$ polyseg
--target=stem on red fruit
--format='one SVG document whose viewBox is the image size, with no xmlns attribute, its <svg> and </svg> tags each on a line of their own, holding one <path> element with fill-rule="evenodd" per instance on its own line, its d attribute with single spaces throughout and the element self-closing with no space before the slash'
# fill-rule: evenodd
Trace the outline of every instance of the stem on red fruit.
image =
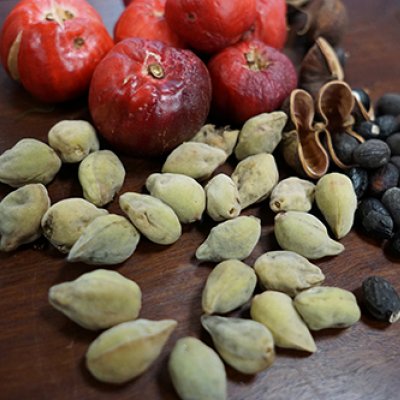
<svg viewBox="0 0 400 400">
<path fill-rule="evenodd" d="M 161 65 L 156 63 L 153 63 L 148 66 L 148 71 L 150 75 L 157 79 L 161 79 L 164 78 L 165 74 L 163 69 Z"/>
<path fill-rule="evenodd" d="M 78 37 L 74 39 L 74 47 L 77 49 L 81 48 L 84 45 L 85 41 L 82 37 Z"/>
<path fill-rule="evenodd" d="M 267 69 L 270 64 L 270 62 L 261 55 L 256 49 L 252 48 L 249 52 L 245 53 L 245 58 L 247 62 L 247 65 L 250 70 L 256 71 L 260 71 L 266 69 Z"/>
</svg>

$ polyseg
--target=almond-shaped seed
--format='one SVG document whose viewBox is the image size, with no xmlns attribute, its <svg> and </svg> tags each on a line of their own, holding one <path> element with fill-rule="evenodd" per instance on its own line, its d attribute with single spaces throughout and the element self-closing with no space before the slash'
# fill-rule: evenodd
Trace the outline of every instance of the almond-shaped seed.
<svg viewBox="0 0 400 400">
<path fill-rule="evenodd" d="M 220 223 L 212 228 L 206 240 L 200 245 L 196 251 L 196 259 L 203 261 L 213 261 L 217 262 L 225 260 L 234 259 L 242 260 L 249 256 L 259 240 L 261 233 L 261 223 L 260 219 L 252 216 L 239 216 L 239 217 Z"/>
<path fill-rule="evenodd" d="M 5 196 L 0 203 L 0 251 L 10 251 L 14 250 L 23 244 L 30 243 L 39 238 L 42 234 L 41 227 L 41 219 L 50 206 L 50 200 L 45 186 L 41 184 L 29 184 L 19 188 Z"/>
<path fill-rule="evenodd" d="M 247 120 L 244 124 L 239 134 L 239 138 L 235 150 L 235 155 L 238 160 L 241 160 L 249 156 L 261 153 L 263 152 L 271 154 L 279 144 L 282 138 L 282 133 L 287 121 L 287 115 L 281 111 L 276 111 L 271 113 L 265 113 L 257 115 Z"/>
<path fill-rule="evenodd" d="M 112 201 L 115 195 L 121 188 L 124 182 L 125 176 L 125 170 L 123 165 L 119 158 L 110 150 L 100 150 L 90 154 L 80 163 L 78 173 L 79 180 L 83 190 L 83 194 L 86 199 L 97 206 L 102 206 Z"/>
<path fill-rule="evenodd" d="M 68 198 L 53 204 L 42 217 L 41 224 L 44 236 L 48 239 L 50 243 L 60 251 L 64 253 L 68 253 L 74 244 L 79 238 L 87 226 L 97 217 L 108 214 L 107 210 L 98 208 L 88 201 L 81 198 Z"/>
<path fill-rule="evenodd" d="M 356 323 L 361 318 L 361 312 L 354 294 L 347 290 L 336 287 L 313 287 L 297 295 L 294 300 L 294 305 L 298 312 L 311 330 L 319 330 L 329 328 L 346 328 Z"/>
<path fill-rule="evenodd" d="M 243 209 L 253 204 L 261 201 L 268 197 L 279 180 L 279 175 L 274 156 L 272 154 L 260 153 L 246 158 L 239 162 L 232 174 L 232 178 L 238 188 L 241 207 Z"/>
<path fill-rule="evenodd" d="M 253 320 L 237 318 L 229 318 L 217 316 L 202 316 L 201 319 L 202 326 L 208 331 L 212 338 L 215 348 L 223 360 L 233 368 L 245 374 L 255 374 L 271 366 L 275 359 L 274 341 L 271 332 L 262 324 Z"/>
<path fill-rule="evenodd" d="M 62 162 L 53 149 L 46 144 L 38 140 L 30 138 L 25 138 L 16 143 L 13 147 L 5 151 L 0 157 L 0 182 L 7 184 L 13 187 L 19 187 L 31 183 L 40 183 L 45 185 L 52 181 L 61 167 Z"/>
<path fill-rule="evenodd" d="M 302 211 L 306 212 L 312 209 L 314 199 L 315 185 L 311 182 L 307 180 L 294 177 L 289 177 L 279 182 L 272 191 L 269 204 L 273 212 L 290 211 Z"/>
<path fill-rule="evenodd" d="M 162 167 L 162 173 L 177 173 L 186 175 L 198 180 L 203 180 L 209 178 L 216 169 L 225 162 L 228 156 L 223 150 L 204 143 L 194 142 L 185 142 L 178 146 L 170 153 Z"/>
<path fill-rule="evenodd" d="M 227 175 L 221 173 L 215 176 L 206 184 L 205 189 L 207 201 L 207 214 L 215 221 L 222 221 L 239 216 L 241 209 L 238 188 L 231 178 Z"/>
<path fill-rule="evenodd" d="M 245 304 L 251 297 L 254 291 L 257 282 L 257 278 L 253 269 L 244 263 L 238 260 L 226 260 L 216 265 L 209 275 L 202 293 L 202 307 L 204 312 L 208 314 L 217 313 L 227 313 Z"/>
<path fill-rule="evenodd" d="M 283 292 L 292 297 L 296 296 L 300 292 L 313 286 L 320 285 L 326 278 L 319 267 L 311 263 L 304 257 L 292 251 L 271 251 L 263 254 L 255 260 L 254 268 L 262 286 L 266 289 Z"/>
<path fill-rule="evenodd" d="M 290 297 L 284 293 L 273 291 L 266 291 L 253 298 L 250 311 L 252 319 L 261 323 L 267 327 L 271 332 L 273 336 L 275 345 L 279 347 L 301 350 L 313 353 L 316 351 L 316 346 L 313 338 L 308 328 L 297 312 Z"/>
<path fill-rule="evenodd" d="M 206 196 L 203 187 L 194 179 L 185 175 L 181 174 L 163 173 L 165 174 L 153 173 L 146 179 L 146 187 L 151 195 L 158 198 L 170 206 L 176 213 L 181 223 L 190 223 L 201 219 L 203 213 L 206 207 Z"/>
<path fill-rule="evenodd" d="M 121 323 L 136 319 L 138 317 L 141 307 L 141 291 L 138 285 L 133 281 L 126 278 L 117 272 L 103 269 L 99 269 L 82 275 L 73 281 L 63 283 L 55 285 L 50 288 L 48 296 L 49 302 L 53 307 L 81 326 L 88 329 L 95 330 L 108 328 Z"/>
<path fill-rule="evenodd" d="M 127 260 L 134 252 L 140 239 L 140 234 L 132 224 L 124 217 L 114 214 L 110 214 L 96 217 L 84 230 L 69 252 L 67 260 L 70 262 L 83 262 L 90 265 L 112 265 L 119 264 Z"/>
<path fill-rule="evenodd" d="M 145 372 L 159 356 L 166 342 L 177 325 L 176 320 L 165 320 L 155 321 L 143 319 L 138 319 L 134 321 L 125 322 L 115 326 L 102 333 L 91 343 L 86 354 L 86 366 L 93 376 L 100 381 L 108 383 L 119 384 L 125 383 Z"/>
<path fill-rule="evenodd" d="M 317 259 L 327 256 L 331 256 L 339 254 L 344 251 L 344 246 L 340 243 L 330 238 L 324 224 L 317 218 L 313 215 L 305 212 L 295 211 L 286 211 L 288 212 L 278 213 L 275 217 L 274 233 L 279 245 L 282 249 L 295 252 L 309 259 Z"/>
<path fill-rule="evenodd" d="M 54 125 L 50 130 L 48 134 L 48 140 L 49 144 L 57 153 L 63 162 L 68 163 L 76 163 L 81 161 L 91 152 L 99 150 L 99 141 L 94 127 L 89 122 L 82 120 L 63 120 Z"/>
<path fill-rule="evenodd" d="M 227 399 L 227 379 L 224 365 L 216 352 L 198 339 L 193 337 L 184 337 L 177 341 L 170 355 L 168 366 L 169 373 L 174 387 L 179 396 L 183 400 L 223 400 Z"/>
<path fill-rule="evenodd" d="M 224 150 L 228 157 L 231 155 L 237 142 L 239 130 L 233 130 L 228 126 L 220 128 L 216 128 L 216 126 L 212 124 L 205 124 L 199 131 L 190 141 L 204 143 L 209 145 Z"/>
<path fill-rule="evenodd" d="M 347 235 L 350 231 L 353 225 L 355 213 L 357 206 L 357 197 L 351 179 L 345 175 L 340 173 L 331 173 L 324 176 L 318 180 L 315 190 L 315 199 L 317 205 L 336 238 L 340 239 Z"/>
<path fill-rule="evenodd" d="M 149 195 L 131 192 L 126 192 L 119 197 L 119 204 L 121 208 L 127 215 L 136 228 L 148 239 L 153 242 L 159 244 L 168 245 L 174 243 L 180 238 L 182 231 L 181 225 L 177 216 L 171 207 L 157 198 Z"/>
</svg>

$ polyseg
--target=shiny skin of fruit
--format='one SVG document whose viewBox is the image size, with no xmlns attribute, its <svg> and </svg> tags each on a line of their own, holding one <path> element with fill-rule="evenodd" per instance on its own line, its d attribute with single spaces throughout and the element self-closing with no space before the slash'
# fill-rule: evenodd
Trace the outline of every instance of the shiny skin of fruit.
<svg viewBox="0 0 400 400">
<path fill-rule="evenodd" d="M 283 48 L 286 42 L 288 33 L 287 18 L 286 16 L 287 12 L 287 5 L 285 0 L 256 0 L 256 4 L 257 14 L 256 19 L 249 31 L 245 33 L 244 38 L 245 40 L 257 39 L 272 47 L 279 49 Z"/>
<path fill-rule="evenodd" d="M 165 10 L 165 4 L 166 0 L 136 0 L 126 8 L 120 16 L 114 28 L 114 39 L 117 42 L 130 37 L 137 37 L 154 40 L 159 40 L 171 46 L 183 48 L 185 47 L 184 43 L 174 31 L 168 25 L 164 16 Z"/>
<path fill-rule="evenodd" d="M 35 97 L 45 102 L 61 102 L 70 100 L 83 94 L 87 91 L 94 70 L 97 64 L 112 47 L 113 42 L 103 23 L 99 14 L 90 4 L 83 0 L 23 0 L 18 3 L 7 17 L 2 28 L 0 39 L 0 49 L 1 61 L 8 74 L 14 79 L 19 80 L 24 88 Z"/>
<path fill-rule="evenodd" d="M 297 85 L 297 77 L 295 67 L 288 57 L 281 52 L 258 41 L 245 41 L 226 48 L 211 59 L 208 65 L 213 87 L 212 109 L 215 114 L 226 121 L 237 123 L 242 123 L 251 117 L 264 112 L 271 112 L 279 108 L 285 99 Z"/>
<path fill-rule="evenodd" d="M 189 46 L 198 51 L 204 53 L 214 53 L 236 42 L 240 39 L 244 32 L 248 30 L 255 19 L 256 15 L 256 0 L 166 0 L 165 15 L 168 23 Z"/>
<path fill-rule="evenodd" d="M 171 150 L 178 145 L 194 136 L 204 123 L 208 115 L 211 99 L 211 82 L 206 66 L 193 52 L 168 46 L 161 42 L 137 38 L 130 38 L 119 42 L 99 64 L 94 73 L 89 92 L 89 109 L 95 125 L 106 140 L 114 147 L 126 153 L 138 156 L 156 156 Z"/>
</svg>

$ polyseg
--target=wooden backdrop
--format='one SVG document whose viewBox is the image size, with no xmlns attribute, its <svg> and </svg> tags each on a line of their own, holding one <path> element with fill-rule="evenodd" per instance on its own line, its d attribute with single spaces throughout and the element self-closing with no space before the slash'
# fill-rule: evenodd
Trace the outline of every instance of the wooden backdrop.
<svg viewBox="0 0 400 400">
<path fill-rule="evenodd" d="M 68 264 L 62 255 L 42 240 L 9 254 L 0 254 L 0 398 L 9 400 L 118 399 L 177 400 L 166 370 L 168 355 L 175 341 L 184 335 L 195 335 L 210 344 L 210 339 L 200 327 L 201 306 L 200 302 L 202 287 L 213 265 L 198 263 L 193 256 L 196 249 L 206 236 L 212 224 L 206 217 L 203 222 L 185 226 L 182 238 L 172 246 L 162 247 L 142 239 L 135 254 L 126 262 L 114 269 L 139 283 L 143 293 L 143 306 L 140 316 L 149 319 L 175 318 L 179 324 L 156 363 L 138 379 L 119 387 L 98 383 L 85 369 L 84 356 L 88 346 L 98 334 L 79 327 L 49 305 L 47 299 L 48 289 L 55 284 L 74 279 L 92 268 L 82 264 Z M 277 358 L 273 367 L 255 376 L 245 376 L 227 368 L 229 398 L 233 400 L 307 400 L 311 399 L 342 400 L 359 399 L 392 400 L 400 398 L 400 324 L 391 326 L 376 322 L 364 315 L 359 323 L 346 330 L 327 330 L 314 334 L 318 350 L 312 357 L 301 352 L 277 350 Z M 346 0 L 351 22 L 343 45 L 349 55 L 346 66 L 346 80 L 354 87 L 367 87 L 375 100 L 386 91 L 400 91 L 400 0 Z M 85 99 L 65 105 L 48 106 L 35 102 L 0 70 L 0 153 L 25 137 L 33 137 L 46 141 L 47 133 L 51 126 L 62 119 L 89 118 Z M 386 277 L 400 290 L 400 266 L 398 260 L 390 259 L 382 249 L 383 245 L 352 232 L 341 241 L 347 249 L 339 256 L 317 261 L 326 275 L 326 285 L 335 285 L 358 293 L 362 280 L 371 274 Z M 143 160 L 121 157 L 128 173 L 122 191 L 141 191 L 147 175 L 160 170 L 162 160 Z M 57 178 L 47 187 L 53 203 L 67 197 L 81 196 L 76 166 L 63 166 Z M 246 262 L 251 265 L 261 253 L 278 248 L 272 230 L 273 216 L 265 202 L 244 212 L 262 218 L 262 234 L 259 244 Z M 103 16 L 110 31 L 122 9 L 122 4 L 117 0 L 91 0 Z M 0 1 L 0 24 L 17 1 Z M 0 184 L 0 199 L 11 190 L 8 186 Z M 107 208 L 112 212 L 122 213 L 115 202 Z M 248 310 L 245 306 L 238 314 L 247 316 Z M 232 165 L 228 164 L 220 170 L 230 172 Z"/>
</svg>

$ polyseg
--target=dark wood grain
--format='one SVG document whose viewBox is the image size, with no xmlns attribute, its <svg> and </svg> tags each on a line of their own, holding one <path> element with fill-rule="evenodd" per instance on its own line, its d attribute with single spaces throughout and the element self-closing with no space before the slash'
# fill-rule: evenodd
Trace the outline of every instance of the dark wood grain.
<svg viewBox="0 0 400 400">
<path fill-rule="evenodd" d="M 141 317 L 151 319 L 174 318 L 180 323 L 157 362 L 141 377 L 121 387 L 116 387 L 99 383 L 84 369 L 84 357 L 87 347 L 97 335 L 74 324 L 47 304 L 47 292 L 51 285 L 75 278 L 93 268 L 80 264 L 68 264 L 62 255 L 42 240 L 9 254 L 0 254 L 0 399 L 70 400 L 131 399 L 168 400 L 177 399 L 168 377 L 166 367 L 169 351 L 178 337 L 194 335 L 210 343 L 210 339 L 200 327 L 199 318 L 201 314 L 200 299 L 203 285 L 211 268 L 210 264 L 200 265 L 193 257 L 196 248 L 203 241 L 212 224 L 206 217 L 202 223 L 185 226 L 182 238 L 174 245 L 167 247 L 158 246 L 142 239 L 133 257 L 116 269 L 139 284 L 143 293 Z M 365 314 L 357 325 L 345 330 L 329 330 L 314 334 L 319 351 L 311 357 L 298 352 L 278 350 L 277 360 L 272 368 L 255 376 L 247 377 L 227 368 L 229 380 L 229 398 L 233 400 L 283 400 L 298 399 L 351 400 L 359 399 L 394 400 L 400 397 L 400 324 L 391 326 L 376 322 Z M 346 67 L 346 79 L 351 85 L 370 89 L 374 101 L 386 91 L 400 91 L 400 0 L 346 0 L 351 23 L 343 45 L 349 54 Z M 37 103 L 0 70 L 0 153 L 24 137 L 34 137 L 46 141 L 49 128 L 61 119 L 89 118 L 85 99 L 62 105 L 50 106 Z M 400 264 L 383 251 L 383 244 L 366 239 L 354 231 L 342 240 L 347 250 L 341 255 L 317 261 L 326 275 L 326 284 L 342 287 L 359 294 L 359 287 L 365 277 L 374 274 L 388 278 L 400 291 Z M 140 160 L 121 156 L 127 171 L 127 178 L 122 191 L 141 191 L 146 178 L 150 173 L 159 171 L 162 160 Z M 76 178 L 76 166 L 64 166 L 55 181 L 47 186 L 53 203 L 67 197 L 83 195 Z M 249 209 L 244 213 L 260 216 L 263 225 L 261 240 L 252 255 L 246 261 L 251 265 L 262 252 L 277 248 L 272 229 L 272 214 L 264 204 Z M 110 31 L 122 9 L 122 4 L 117 0 L 91 0 L 103 16 Z M 0 20 L 1 24 L 16 1 L 0 1 Z M 9 192 L 11 188 L 0 184 L 0 199 Z M 115 202 L 108 207 L 109 211 L 121 213 Z M 245 307 L 236 314 L 247 315 L 249 310 Z M 225 165 L 224 170 L 229 171 L 233 166 Z"/>
</svg>

